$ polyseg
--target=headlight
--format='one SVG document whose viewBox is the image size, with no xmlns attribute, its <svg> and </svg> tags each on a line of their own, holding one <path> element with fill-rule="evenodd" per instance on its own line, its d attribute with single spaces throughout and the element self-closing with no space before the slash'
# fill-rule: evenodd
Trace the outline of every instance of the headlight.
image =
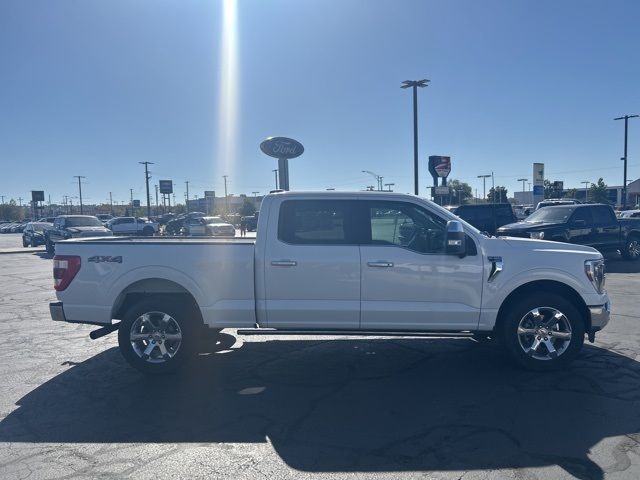
<svg viewBox="0 0 640 480">
<path fill-rule="evenodd" d="M 538 232 L 530 232 L 529 234 L 531 239 L 544 239 L 544 232 L 542 231 Z"/>
<path fill-rule="evenodd" d="M 605 278 L 606 278 L 605 271 L 605 265 L 603 259 L 599 259 L 597 260 L 586 260 L 584 266 L 586 275 L 589 279 L 596 290 L 600 294 L 604 292 Z"/>
</svg>

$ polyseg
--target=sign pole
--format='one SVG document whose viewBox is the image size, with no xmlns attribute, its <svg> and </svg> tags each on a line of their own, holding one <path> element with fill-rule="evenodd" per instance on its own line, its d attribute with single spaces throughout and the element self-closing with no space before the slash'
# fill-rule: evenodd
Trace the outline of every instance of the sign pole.
<svg viewBox="0 0 640 480">
<path fill-rule="evenodd" d="M 285 191 L 289 191 L 289 181 L 288 162 L 288 158 L 278 158 L 278 164 L 279 184 L 279 188 Z"/>
</svg>

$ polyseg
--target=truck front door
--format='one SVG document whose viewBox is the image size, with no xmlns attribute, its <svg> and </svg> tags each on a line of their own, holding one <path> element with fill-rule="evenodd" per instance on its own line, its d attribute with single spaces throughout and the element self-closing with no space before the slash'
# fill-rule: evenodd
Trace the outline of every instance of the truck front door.
<svg viewBox="0 0 640 480">
<path fill-rule="evenodd" d="M 284 200 L 280 203 L 277 232 L 267 246 L 264 263 L 267 326 L 272 328 L 341 329 L 357 329 L 360 322 L 360 256 L 354 224 L 354 202 L 339 200 Z"/>
<path fill-rule="evenodd" d="M 366 220 L 366 236 L 361 247 L 361 328 L 367 330 L 473 330 L 477 328 L 479 319 L 483 281 L 483 257 L 476 252 L 475 245 L 470 245 L 471 253 L 463 258 L 445 253 L 446 220 L 438 215 L 417 204 L 399 201 L 367 201 L 361 214 Z M 474 241 L 469 236 L 467 242 Z"/>
</svg>

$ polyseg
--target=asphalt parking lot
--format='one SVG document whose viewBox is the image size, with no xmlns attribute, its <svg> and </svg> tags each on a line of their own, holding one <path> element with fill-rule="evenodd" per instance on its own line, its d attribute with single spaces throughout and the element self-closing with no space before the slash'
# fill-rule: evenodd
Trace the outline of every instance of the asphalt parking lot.
<svg viewBox="0 0 640 480">
<path fill-rule="evenodd" d="M 465 339 L 288 338 L 226 336 L 224 343 L 203 351 L 184 376 L 147 378 L 127 366 L 117 350 L 115 334 L 92 342 L 87 335 L 94 327 L 54 323 L 49 319 L 48 304 L 53 298 L 50 258 L 42 252 L 1 255 L 0 347 L 0 479 L 105 478 L 239 478 L 460 479 L 640 479 L 640 265 L 609 259 L 607 284 L 614 306 L 612 321 L 568 371 L 545 374 L 522 371 L 509 364 L 499 348 Z"/>
</svg>

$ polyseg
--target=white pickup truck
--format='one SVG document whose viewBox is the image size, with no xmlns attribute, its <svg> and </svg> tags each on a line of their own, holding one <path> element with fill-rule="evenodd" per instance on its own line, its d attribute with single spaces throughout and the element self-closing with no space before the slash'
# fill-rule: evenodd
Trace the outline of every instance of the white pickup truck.
<svg viewBox="0 0 640 480">
<path fill-rule="evenodd" d="M 277 334 L 294 332 L 323 335 L 399 335 L 450 334 L 500 339 L 515 360 L 526 367 L 543 371 L 565 365 L 579 353 L 586 334 L 590 340 L 609 322 L 610 302 L 604 287 L 604 262 L 601 254 L 591 247 L 528 239 L 487 237 L 443 208 L 419 197 L 392 193 L 285 192 L 267 195 L 262 203 L 256 239 L 97 238 L 73 239 L 56 243 L 54 275 L 58 301 L 50 305 L 52 320 L 100 325 L 92 339 L 118 329 L 120 351 L 133 366 L 149 374 L 171 371 L 184 364 L 196 350 L 200 335 L 225 328 L 239 329 L 239 333 Z"/>
</svg>

